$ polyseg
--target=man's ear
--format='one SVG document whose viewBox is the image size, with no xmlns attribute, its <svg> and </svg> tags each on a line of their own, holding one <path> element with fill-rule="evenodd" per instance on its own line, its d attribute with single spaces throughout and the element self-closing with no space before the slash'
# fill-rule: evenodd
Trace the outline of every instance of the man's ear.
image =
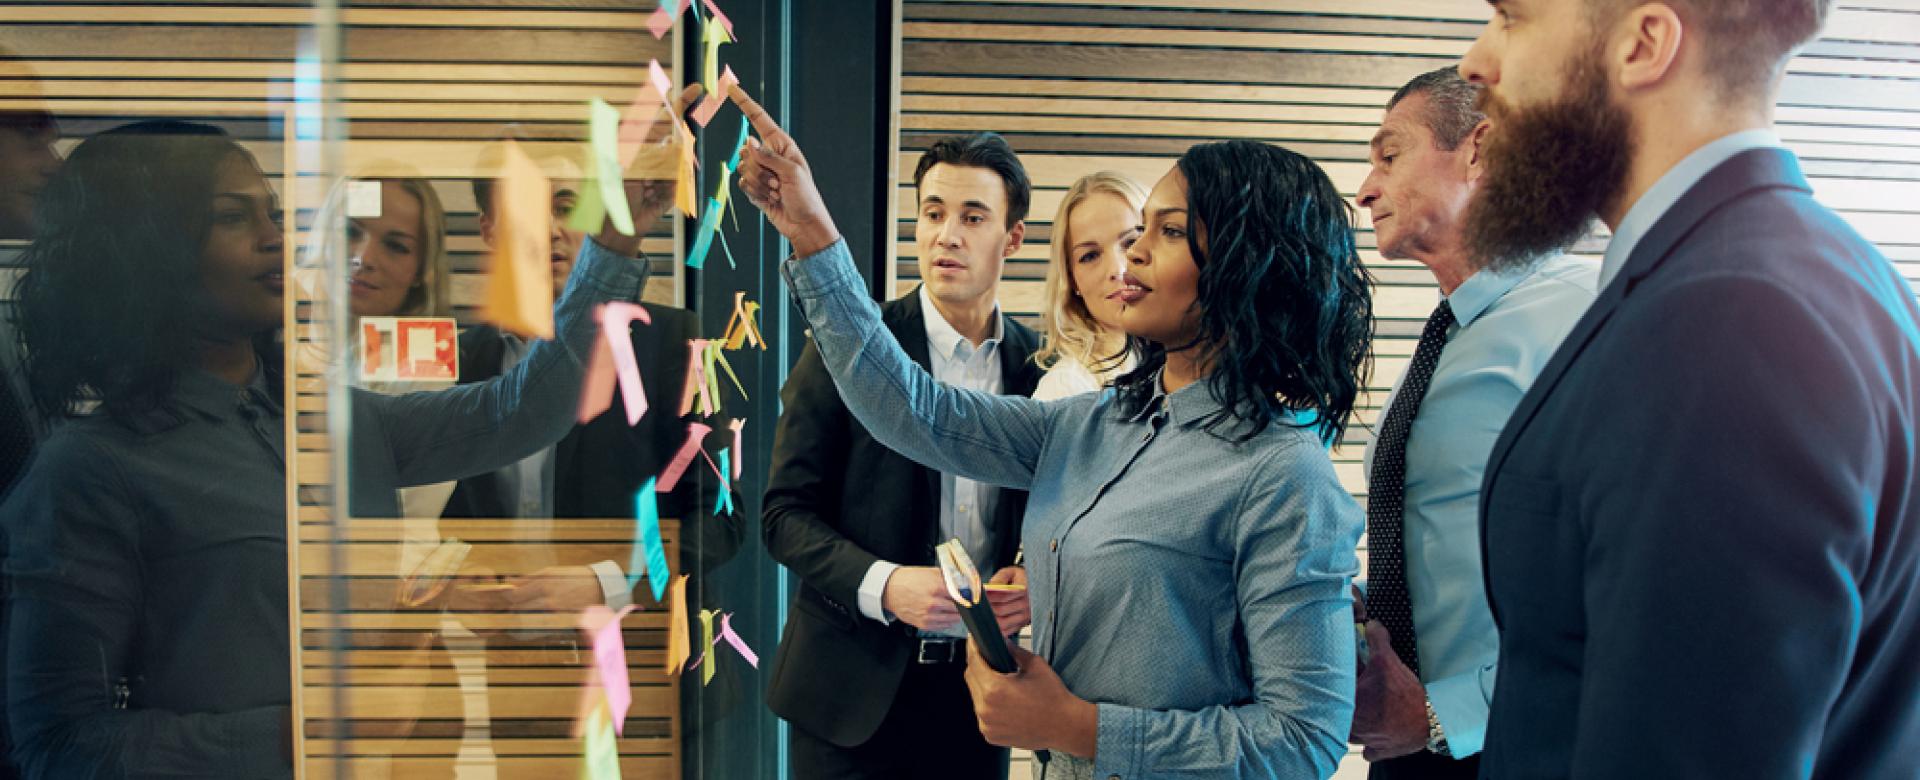
<svg viewBox="0 0 1920 780">
<path fill-rule="evenodd" d="M 1627 12 L 1619 24 L 1613 44 L 1606 50 L 1619 69 L 1617 85 L 1628 92 L 1656 86 L 1673 75 L 1673 67 L 1684 39 L 1683 23 L 1677 12 L 1668 4 L 1656 2 L 1639 6 Z"/>
<path fill-rule="evenodd" d="M 1485 168 L 1485 143 L 1491 124 L 1489 119 L 1482 119 L 1463 141 L 1467 152 L 1467 180 L 1473 184 L 1483 175 Z"/>
<path fill-rule="evenodd" d="M 1007 244 L 1003 254 L 1003 259 L 1010 257 L 1020 249 L 1024 242 L 1025 225 L 1024 220 L 1016 223 L 1008 234 Z"/>
<path fill-rule="evenodd" d="M 493 217 L 490 213 L 482 211 L 479 216 L 478 226 L 480 236 L 487 247 L 492 248 L 495 242 L 495 222 Z"/>
</svg>

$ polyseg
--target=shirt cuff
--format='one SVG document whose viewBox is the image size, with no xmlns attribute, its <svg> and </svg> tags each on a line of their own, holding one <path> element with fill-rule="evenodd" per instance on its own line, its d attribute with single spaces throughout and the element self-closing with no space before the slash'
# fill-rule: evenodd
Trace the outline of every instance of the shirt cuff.
<svg viewBox="0 0 1920 780">
<path fill-rule="evenodd" d="M 570 277 L 578 277 L 578 282 L 590 285 L 614 300 L 638 300 L 644 292 L 651 269 L 650 261 L 643 255 L 638 258 L 627 257 L 606 248 L 589 236 L 581 245 L 576 257 L 576 266 Z M 570 278 L 568 283 L 571 287 L 577 280 Z"/>
<path fill-rule="evenodd" d="M 1497 667 L 1491 664 L 1431 682 L 1426 685 L 1427 697 L 1439 721 L 1451 755 L 1456 758 L 1462 758 L 1479 753 L 1483 749 L 1490 709 L 1488 693 Z M 1488 684 L 1482 685 L 1483 677 Z"/>
<path fill-rule="evenodd" d="M 618 564 L 609 560 L 590 564 L 589 568 L 594 572 L 599 581 L 608 608 L 615 611 L 622 609 L 632 603 L 632 595 L 627 583 L 627 577 Z"/>
<path fill-rule="evenodd" d="M 782 264 L 782 271 L 793 294 L 802 301 L 822 298 L 848 284 L 864 286 L 864 281 L 854 264 L 848 247 L 843 239 L 812 255 L 790 258 Z"/>
<path fill-rule="evenodd" d="M 880 560 L 872 564 L 860 584 L 857 596 L 858 608 L 863 615 L 871 619 L 888 624 L 893 622 L 892 616 L 886 613 L 883 607 L 883 598 L 885 587 L 890 577 L 901 566 L 884 560 Z"/>
<path fill-rule="evenodd" d="M 1146 727 L 1145 712 L 1140 709 L 1102 702 L 1097 704 L 1098 715 L 1095 763 L 1093 776 L 1099 778 L 1119 778 L 1123 780 L 1144 777 L 1140 752 Z"/>
</svg>

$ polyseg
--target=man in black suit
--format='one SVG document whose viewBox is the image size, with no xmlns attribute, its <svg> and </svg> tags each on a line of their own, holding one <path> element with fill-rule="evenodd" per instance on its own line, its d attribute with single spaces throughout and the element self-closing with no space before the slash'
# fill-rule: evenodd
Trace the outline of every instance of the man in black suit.
<svg viewBox="0 0 1920 780">
<path fill-rule="evenodd" d="M 699 336 L 699 319 L 692 311 L 645 303 L 651 324 L 634 323 L 630 340 L 648 398 L 648 413 L 629 427 L 618 387 L 609 410 L 576 428 L 552 448 L 505 469 L 460 480 L 441 516 L 451 518 L 623 518 L 634 514 L 634 496 L 648 478 L 657 476 L 685 443 L 688 420 L 677 416 L 688 363 L 689 340 Z M 681 560 L 674 573 L 700 574 L 732 558 L 744 538 L 744 524 L 735 515 L 712 515 L 719 486 L 698 457 L 673 492 L 658 494 L 660 517 L 681 519 Z M 632 599 L 622 561 L 603 561 L 588 567 L 550 567 L 527 579 L 511 595 L 524 608 L 571 611 L 602 602 L 616 609 Z M 484 381 L 502 373 L 526 352 L 527 342 L 490 325 L 467 328 L 459 337 L 459 383 Z M 553 283 L 563 286 L 584 235 L 564 227 L 578 196 L 569 186 L 557 185 L 553 193 L 554 215 L 550 228 Z M 476 178 L 473 191 L 481 209 L 481 235 L 492 244 L 491 181 Z M 702 442 L 710 458 L 732 444 L 731 433 L 723 423 Z"/>
<path fill-rule="evenodd" d="M 791 767 L 795 778 L 1004 778 L 1009 754 L 981 738 L 962 676 L 965 664 L 964 632 L 935 563 L 933 545 L 959 537 L 978 568 L 1002 582 L 1025 582 L 1014 563 L 1025 496 L 927 470 L 875 442 L 844 406 L 814 346 L 808 343 L 782 391 L 783 406 L 763 513 L 763 535 L 771 556 L 795 572 L 802 582 L 774 662 L 767 703 L 792 726 Z M 987 133 L 941 139 L 922 157 L 914 177 L 920 206 L 916 230 L 922 286 L 882 306 L 883 318 L 906 352 L 942 382 L 1013 395 L 1030 395 L 1040 375 L 1030 358 L 1037 344 L 1036 334 L 999 312 L 997 290 L 1002 264 L 1021 245 L 1031 186 L 1016 155 L 998 135 Z M 995 603 L 1009 634 L 1026 621 L 1024 594 Z"/>
<path fill-rule="evenodd" d="M 1920 452 L 1912 437 L 1920 411 L 1920 316 L 1910 288 L 1877 250 L 1813 197 L 1795 159 L 1770 132 L 1775 93 L 1790 52 L 1818 34 L 1827 0 L 1668 0 L 1664 2 L 1496 0 L 1496 17 L 1462 63 L 1461 74 L 1484 85 L 1492 127 L 1486 176 L 1468 217 L 1476 262 L 1496 268 L 1579 236 L 1595 214 L 1613 229 L 1600 277 L 1601 292 L 1514 412 L 1490 458 L 1481 507 L 1485 576 L 1501 639 L 1500 677 L 1492 703 L 1483 777 L 1920 777 Z"/>
</svg>

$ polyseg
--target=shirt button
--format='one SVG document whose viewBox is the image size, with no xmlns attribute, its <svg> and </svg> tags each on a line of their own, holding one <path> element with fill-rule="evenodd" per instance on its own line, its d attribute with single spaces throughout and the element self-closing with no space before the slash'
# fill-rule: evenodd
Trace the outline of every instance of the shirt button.
<svg viewBox="0 0 1920 780">
<path fill-rule="evenodd" d="M 1050 552 L 1057 552 L 1058 548 L 1058 539 L 1050 540 Z"/>
</svg>

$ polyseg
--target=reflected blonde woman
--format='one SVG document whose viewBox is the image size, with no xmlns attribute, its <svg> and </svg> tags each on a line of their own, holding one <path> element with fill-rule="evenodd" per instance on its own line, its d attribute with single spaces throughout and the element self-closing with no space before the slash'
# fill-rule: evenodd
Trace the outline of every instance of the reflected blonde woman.
<svg viewBox="0 0 1920 780">
<path fill-rule="evenodd" d="M 1055 216 L 1044 295 L 1048 306 L 1043 314 L 1044 342 L 1033 358 L 1046 371 L 1032 397 L 1047 401 L 1100 390 L 1135 366 L 1119 323 L 1127 251 L 1141 234 L 1141 215 L 1148 194 L 1143 186 L 1121 174 L 1105 171 L 1081 177 L 1066 193 Z"/>
</svg>

